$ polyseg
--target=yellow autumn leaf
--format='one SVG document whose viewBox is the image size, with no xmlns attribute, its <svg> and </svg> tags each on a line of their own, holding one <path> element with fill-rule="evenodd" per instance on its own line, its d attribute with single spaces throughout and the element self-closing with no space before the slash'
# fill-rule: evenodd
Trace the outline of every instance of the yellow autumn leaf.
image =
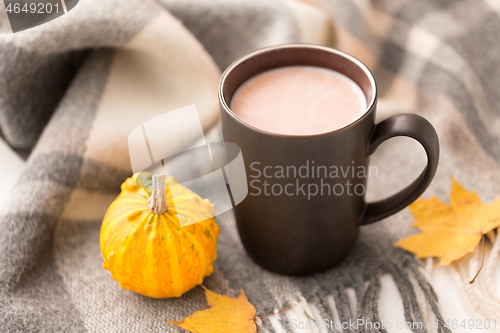
<svg viewBox="0 0 500 333">
<path fill-rule="evenodd" d="M 411 212 L 416 219 L 413 225 L 422 231 L 420 234 L 412 235 L 394 244 L 415 254 L 418 258 L 435 257 L 440 257 L 440 266 L 446 265 L 474 251 L 484 234 L 500 226 L 500 198 L 486 206 L 478 196 L 477 192 L 471 193 L 462 187 L 457 181 L 453 178 L 450 205 L 444 203 L 435 197 L 428 199 L 419 199 L 409 206 Z"/>
<path fill-rule="evenodd" d="M 247 299 L 242 288 L 240 294 L 236 299 L 215 293 L 205 288 L 205 293 L 208 304 L 211 308 L 201 311 L 195 312 L 190 316 L 178 321 L 166 321 L 172 324 L 176 325 L 193 333 L 254 333 L 257 331 L 254 319 L 256 314 L 256 309 Z"/>
</svg>

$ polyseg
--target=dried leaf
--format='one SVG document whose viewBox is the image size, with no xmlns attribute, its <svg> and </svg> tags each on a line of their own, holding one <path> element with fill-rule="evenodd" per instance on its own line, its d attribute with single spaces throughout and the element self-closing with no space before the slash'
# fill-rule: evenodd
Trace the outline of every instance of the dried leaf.
<svg viewBox="0 0 500 333">
<path fill-rule="evenodd" d="M 256 313 L 256 309 L 247 299 L 242 288 L 240 294 L 236 299 L 215 293 L 205 288 L 205 295 L 210 308 L 208 309 L 196 312 L 180 321 L 166 321 L 183 328 L 193 333 L 254 333 L 257 331 L 254 319 Z"/>
<path fill-rule="evenodd" d="M 428 199 L 417 199 L 409 208 L 416 220 L 413 225 L 422 231 L 422 233 L 410 236 L 394 244 L 415 254 L 418 258 L 435 257 L 440 257 L 440 266 L 446 265 L 475 250 L 483 235 L 500 226 L 500 198 L 486 206 L 480 199 L 477 192 L 471 193 L 462 187 L 454 178 L 451 194 L 451 205 L 447 205 L 435 197 Z"/>
</svg>

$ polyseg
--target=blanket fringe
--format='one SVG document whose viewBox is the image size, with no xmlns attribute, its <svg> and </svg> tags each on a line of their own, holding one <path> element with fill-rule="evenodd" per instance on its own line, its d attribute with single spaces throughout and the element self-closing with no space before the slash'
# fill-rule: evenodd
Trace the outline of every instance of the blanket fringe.
<svg viewBox="0 0 500 333">
<path fill-rule="evenodd" d="M 292 323 L 310 323 L 309 327 L 305 327 L 299 331 L 313 333 L 332 332 L 387 333 L 386 328 L 374 324 L 383 322 L 379 312 L 378 303 L 380 296 L 381 286 L 380 275 L 376 274 L 366 282 L 360 277 L 353 278 L 351 285 L 336 288 L 330 293 L 319 290 L 305 296 L 299 295 L 288 304 L 295 306 L 290 310 L 279 315 L 279 322 L 282 327 L 273 327 L 269 330 L 269 325 L 273 326 L 270 321 L 261 327 L 266 332 L 294 332 Z M 429 319 L 437 320 L 439 324 L 437 332 L 442 333 L 447 333 L 451 332 L 448 328 L 444 327 L 445 323 L 438 307 L 438 297 L 430 283 L 430 275 L 431 267 L 427 270 L 417 261 L 412 258 L 406 261 L 404 265 L 388 264 L 385 272 L 392 277 L 399 291 L 403 304 L 405 321 L 411 323 L 423 323 L 419 325 L 415 325 L 410 328 L 415 333 L 429 333 Z M 332 323 L 345 323 L 362 319 L 373 324 L 345 330 L 339 329 L 340 327 L 325 326 L 325 321 Z"/>
<path fill-rule="evenodd" d="M 479 247 L 471 254 L 457 261 L 453 268 L 457 277 L 461 281 L 462 291 L 479 317 L 491 320 L 495 318 L 500 318 L 500 297 L 492 282 L 493 270 L 500 251 L 500 239 L 494 232 L 487 235 L 492 242 L 493 246 L 488 258 L 486 259 L 484 276 L 479 275 L 478 282 L 471 284 L 469 283 L 470 279 L 479 269 L 481 252 Z M 484 279 L 484 290 L 480 287 Z M 489 328 L 500 332 L 500 328 Z"/>
</svg>

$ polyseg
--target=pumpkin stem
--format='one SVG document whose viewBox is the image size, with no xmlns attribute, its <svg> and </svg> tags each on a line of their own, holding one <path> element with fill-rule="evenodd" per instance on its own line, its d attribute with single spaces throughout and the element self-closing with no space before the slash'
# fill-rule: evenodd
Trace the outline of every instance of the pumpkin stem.
<svg viewBox="0 0 500 333">
<path fill-rule="evenodd" d="M 148 206 L 150 213 L 155 214 L 163 214 L 167 211 L 168 207 L 166 199 L 166 183 L 164 175 L 154 175 L 152 178 L 152 189 L 151 196 L 148 201 Z"/>
</svg>

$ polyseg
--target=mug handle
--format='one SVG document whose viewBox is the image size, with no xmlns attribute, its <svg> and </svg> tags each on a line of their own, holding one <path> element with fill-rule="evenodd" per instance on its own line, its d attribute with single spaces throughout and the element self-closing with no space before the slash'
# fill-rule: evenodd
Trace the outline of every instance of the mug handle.
<svg viewBox="0 0 500 333">
<path fill-rule="evenodd" d="M 384 120 L 377 124 L 367 147 L 367 155 L 373 154 L 380 144 L 389 139 L 398 136 L 405 136 L 410 137 L 418 141 L 425 149 L 427 156 L 427 164 L 424 170 L 414 182 L 399 192 L 385 199 L 371 203 L 367 203 L 364 214 L 360 221 L 359 225 L 366 225 L 378 221 L 395 213 L 406 207 L 416 200 L 427 188 L 431 182 L 436 172 L 439 159 L 439 143 L 437 134 L 433 126 L 424 118 L 415 114 L 399 114 Z"/>
</svg>

